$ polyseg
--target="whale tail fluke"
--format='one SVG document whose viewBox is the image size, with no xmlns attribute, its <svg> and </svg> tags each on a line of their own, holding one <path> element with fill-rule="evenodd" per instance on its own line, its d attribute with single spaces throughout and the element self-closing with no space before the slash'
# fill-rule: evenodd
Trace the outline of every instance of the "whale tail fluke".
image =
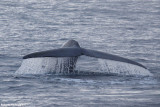
<svg viewBox="0 0 160 107">
<path fill-rule="evenodd" d="M 104 59 L 116 61 L 123 62 L 139 66 L 144 68 L 147 69 L 146 67 L 141 64 L 126 58 L 121 57 L 116 55 L 114 55 L 107 53 L 102 52 L 94 50 L 87 49 L 81 48 L 80 47 L 76 48 L 75 47 L 73 48 L 62 48 L 56 49 L 45 51 L 33 53 L 27 55 L 22 58 L 25 59 L 31 58 L 44 57 L 77 57 L 83 55 L 89 56 L 92 57 Z"/>
</svg>

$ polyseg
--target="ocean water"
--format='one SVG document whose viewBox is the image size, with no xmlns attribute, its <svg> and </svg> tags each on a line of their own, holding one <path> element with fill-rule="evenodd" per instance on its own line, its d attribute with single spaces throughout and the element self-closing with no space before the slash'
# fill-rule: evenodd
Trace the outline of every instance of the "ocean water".
<svg viewBox="0 0 160 107">
<path fill-rule="evenodd" d="M 80 107 L 160 107 L 160 0 L 0 0 L 0 106 L 5 107 L 13 106 L 30 107 Z M 148 68 L 148 71 L 141 70 L 137 72 L 133 72 L 131 71 L 137 67 L 129 67 L 125 72 L 132 75 L 128 75 L 118 68 L 111 71 L 117 73 L 113 75 L 109 73 L 107 74 L 71 75 L 60 75 L 48 73 L 43 73 L 32 71 L 33 72 L 25 75 L 25 71 L 21 71 L 23 75 L 16 75 L 16 73 L 23 61 L 23 56 L 33 52 L 58 48 L 71 39 L 73 39 L 79 42 L 80 46 L 85 48 L 97 50 L 114 54 L 131 59 L 142 64 Z M 99 61 L 99 59 L 82 56 L 78 60 L 77 65 L 77 69 L 82 72 L 93 72 L 106 71 L 107 68 L 104 61 Z M 114 66 L 118 63 L 110 63 L 109 66 Z M 143 75 L 147 73 L 145 72 L 153 74 L 151 75 Z M 123 76 L 118 74 L 122 72 Z M 36 67 L 36 63 L 33 67 Z"/>
</svg>

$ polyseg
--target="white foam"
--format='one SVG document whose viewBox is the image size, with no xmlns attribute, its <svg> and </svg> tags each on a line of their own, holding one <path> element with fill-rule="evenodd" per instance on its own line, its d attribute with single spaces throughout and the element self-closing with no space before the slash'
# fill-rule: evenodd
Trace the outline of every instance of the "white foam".
<svg viewBox="0 0 160 107">
<path fill-rule="evenodd" d="M 143 76 L 151 76 L 154 74 L 150 73 L 150 71 L 146 69 L 132 64 L 126 63 L 115 61 L 100 59 L 98 59 L 99 62 L 101 66 L 100 72 L 102 72 L 110 74 L 126 75 L 135 75 L 140 76 L 138 75 Z"/>
</svg>

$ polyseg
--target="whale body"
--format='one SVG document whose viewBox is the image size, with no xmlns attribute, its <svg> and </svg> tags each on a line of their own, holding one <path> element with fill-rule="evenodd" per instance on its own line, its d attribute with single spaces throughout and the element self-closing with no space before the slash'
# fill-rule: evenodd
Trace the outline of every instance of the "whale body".
<svg viewBox="0 0 160 107">
<path fill-rule="evenodd" d="M 63 59 L 62 64 L 60 64 L 60 67 L 65 71 L 73 72 L 75 70 L 76 64 L 77 61 L 79 56 L 84 55 L 91 57 L 99 58 L 104 59 L 116 61 L 122 62 L 134 65 L 141 67 L 145 69 L 147 69 L 146 67 L 139 63 L 132 60 L 115 55 L 107 53 L 89 49 L 81 48 L 78 42 L 74 40 L 70 40 L 64 44 L 61 48 L 57 49 L 50 50 L 38 52 L 32 53 L 27 55 L 22 58 L 24 59 L 33 58 L 50 57 L 62 57 Z"/>
</svg>

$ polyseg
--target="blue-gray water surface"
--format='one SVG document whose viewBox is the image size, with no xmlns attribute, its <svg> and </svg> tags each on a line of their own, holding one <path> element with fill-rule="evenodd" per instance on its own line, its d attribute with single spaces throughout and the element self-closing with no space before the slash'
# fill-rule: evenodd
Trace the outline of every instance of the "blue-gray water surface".
<svg viewBox="0 0 160 107">
<path fill-rule="evenodd" d="M 60 107 L 64 106 L 73 107 L 143 107 L 160 107 L 160 0 L 0 0 L 0 106 L 6 106 L 43 107 Z M 16 71 L 20 66 L 22 61 L 22 57 L 27 54 L 32 52 L 59 48 L 65 42 L 71 39 L 77 40 L 82 47 L 98 50 L 129 58 L 146 66 L 153 75 L 154 76 L 134 76 L 104 75 L 54 75 L 50 74 L 14 76 Z M 99 66 L 94 61 L 94 59 L 85 58 L 81 58 L 82 62 L 78 62 L 85 68 L 95 70 Z M 82 64 L 85 62 L 89 64 Z"/>
</svg>

